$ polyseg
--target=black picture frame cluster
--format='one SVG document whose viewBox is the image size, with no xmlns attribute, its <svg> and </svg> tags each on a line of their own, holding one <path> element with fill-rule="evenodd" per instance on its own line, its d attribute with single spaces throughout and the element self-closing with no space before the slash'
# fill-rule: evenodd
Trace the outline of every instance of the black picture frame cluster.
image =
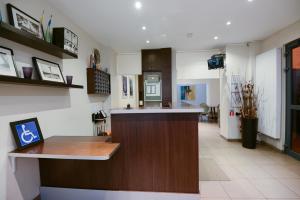
<svg viewBox="0 0 300 200">
<path fill-rule="evenodd" d="M 16 28 L 29 33 L 43 40 L 44 40 L 44 31 L 42 25 L 39 21 L 18 8 L 11 4 L 6 4 L 9 23 Z M 43 59 L 35 57 L 32 57 L 33 67 L 37 72 L 39 79 L 45 81 L 49 81 L 62 83 L 66 83 L 59 64 Z M 13 50 L 7 47 L 0 46 L 0 59 L 5 60 L 9 60 L 9 62 L 6 61 L 5 65 L 0 66 L 0 76 L 10 76 L 17 77 L 21 78 L 21 73 L 18 74 L 18 70 L 15 62 L 13 58 L 14 54 Z M 55 70 L 55 74 L 51 74 L 53 69 L 54 72 Z M 9 51 L 10 53 L 6 53 Z M 40 64 L 43 63 L 43 65 Z M 48 65 L 48 70 L 47 68 Z"/>
<path fill-rule="evenodd" d="M 27 32 L 31 34 L 40 39 L 45 40 L 46 38 L 42 22 L 36 19 L 18 8 L 11 4 L 7 4 L 7 10 L 9 23 L 16 28 Z M 67 51 L 76 55 L 78 55 L 78 37 L 75 33 L 68 29 L 64 27 L 60 27 L 62 28 L 53 28 L 52 33 L 53 37 L 52 40 L 52 44 L 53 44 Z"/>
<path fill-rule="evenodd" d="M 66 83 L 60 66 L 58 63 L 53 62 L 40 58 L 36 57 L 32 57 L 33 66 L 36 71 L 37 71 L 39 79 L 45 81 L 50 81 L 55 82 Z M 10 70 L 14 70 L 14 74 L 16 75 L 11 75 L 3 74 L 1 70 L 3 69 L 0 65 L 0 75 L 5 76 L 10 76 L 21 77 L 21 75 L 17 73 L 18 70 L 13 57 L 14 53 L 13 50 L 7 47 L 0 46 L 0 58 L 1 56 L 1 55 L 5 54 L 5 56 L 9 56 L 9 59 L 13 59 L 11 60 L 13 61 L 8 64 L 14 66 L 9 66 Z M 1 53 L 1 49 L 3 49 L 7 50 L 12 53 L 9 55 L 2 52 Z"/>
</svg>

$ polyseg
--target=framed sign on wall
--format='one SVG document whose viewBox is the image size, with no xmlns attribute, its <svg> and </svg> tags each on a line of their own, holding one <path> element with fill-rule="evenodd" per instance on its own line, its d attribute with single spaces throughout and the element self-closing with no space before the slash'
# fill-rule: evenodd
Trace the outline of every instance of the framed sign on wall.
<svg viewBox="0 0 300 200">
<path fill-rule="evenodd" d="M 32 119 L 28 119 L 19 121 L 11 122 L 10 124 L 12 131 L 17 147 L 18 150 L 24 149 L 28 147 L 33 146 L 44 141 L 43 137 L 37 118 L 30 118 Z"/>
</svg>

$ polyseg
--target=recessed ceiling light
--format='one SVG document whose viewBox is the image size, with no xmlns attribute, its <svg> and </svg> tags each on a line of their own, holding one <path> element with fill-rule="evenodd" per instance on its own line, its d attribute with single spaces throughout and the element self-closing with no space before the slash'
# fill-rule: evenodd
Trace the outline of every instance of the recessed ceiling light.
<svg viewBox="0 0 300 200">
<path fill-rule="evenodd" d="M 142 30 L 146 30 L 147 29 L 146 26 L 142 26 Z"/>
<path fill-rule="evenodd" d="M 139 10 L 142 8 L 142 3 L 140 1 L 136 1 L 138 2 L 135 2 L 135 7 L 138 11 Z"/>
<path fill-rule="evenodd" d="M 248 0 L 248 2 L 253 2 L 253 0 Z"/>
<path fill-rule="evenodd" d="M 219 38 L 220 37 L 216 36 L 215 35 L 214 40 L 218 40 Z"/>
<path fill-rule="evenodd" d="M 148 40 L 145 42 L 148 44 L 151 42 Z"/>
<path fill-rule="evenodd" d="M 231 21 L 227 21 L 226 25 L 229 26 L 231 25 Z"/>
</svg>

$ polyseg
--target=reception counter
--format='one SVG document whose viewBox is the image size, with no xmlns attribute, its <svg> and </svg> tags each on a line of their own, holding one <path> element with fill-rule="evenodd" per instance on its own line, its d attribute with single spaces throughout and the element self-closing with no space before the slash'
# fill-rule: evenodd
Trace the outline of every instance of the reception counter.
<svg viewBox="0 0 300 200">
<path fill-rule="evenodd" d="M 198 114 L 202 111 L 199 109 L 186 109 L 182 108 L 164 109 L 157 109 L 150 108 L 146 109 L 132 109 L 128 110 L 120 109 L 111 109 L 112 142 L 120 144 L 119 148 L 111 159 L 105 161 L 95 160 L 75 160 L 43 159 L 40 161 L 42 186 L 55 187 L 106 190 L 139 191 L 164 192 L 189 193 L 199 193 L 198 144 Z M 57 178 L 58 175 L 64 178 Z"/>
</svg>

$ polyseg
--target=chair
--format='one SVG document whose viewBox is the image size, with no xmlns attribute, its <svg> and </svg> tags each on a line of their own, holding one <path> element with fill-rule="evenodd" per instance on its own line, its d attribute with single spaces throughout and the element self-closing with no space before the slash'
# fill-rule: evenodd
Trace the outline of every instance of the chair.
<svg viewBox="0 0 300 200">
<path fill-rule="evenodd" d="M 206 121 L 210 120 L 208 119 L 209 115 L 209 106 L 205 103 L 201 103 L 200 106 L 201 109 L 202 107 L 203 111 L 204 112 L 200 113 L 200 121 L 205 121 L 202 119 L 206 118 Z"/>
</svg>

